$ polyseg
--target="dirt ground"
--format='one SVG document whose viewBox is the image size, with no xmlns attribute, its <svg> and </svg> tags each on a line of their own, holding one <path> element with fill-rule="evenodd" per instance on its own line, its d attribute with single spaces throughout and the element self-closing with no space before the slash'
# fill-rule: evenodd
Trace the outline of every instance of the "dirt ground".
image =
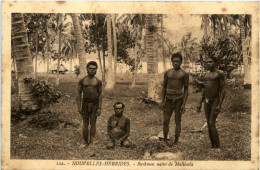
<svg viewBox="0 0 260 170">
<path fill-rule="evenodd" d="M 21 115 L 17 111 L 17 98 L 15 94 L 12 95 L 11 140 L 11 159 L 48 159 L 52 160 L 57 159 L 72 160 L 76 159 L 115 160 L 138 160 L 143 159 L 144 152 L 149 146 L 147 143 L 149 137 L 158 134 L 162 129 L 162 123 L 163 121 L 162 112 L 157 105 L 151 104 L 146 104 L 140 101 L 147 95 L 147 85 L 144 79 L 138 79 L 136 87 L 130 89 L 130 80 L 126 80 L 118 75 L 118 82 L 114 91 L 105 91 L 103 99 L 102 112 L 101 116 L 97 120 L 97 124 L 96 145 L 85 149 L 79 146 L 84 143 L 82 133 L 82 121 L 81 116 L 77 111 L 76 97 L 77 85 L 79 79 L 74 75 L 61 75 L 61 80 L 60 85 L 55 88 L 68 96 L 62 97 L 59 102 L 32 115 L 28 115 L 26 119 L 21 119 Z M 250 103 L 251 95 L 249 90 L 240 90 L 239 96 L 234 92 L 228 92 L 225 100 L 223 104 L 223 110 L 217 119 L 217 128 L 219 132 L 220 140 L 222 148 L 218 150 L 211 149 L 210 141 L 208 135 L 207 127 L 203 129 L 202 133 L 193 133 L 189 130 L 196 129 L 200 129 L 206 121 L 204 112 L 196 113 L 196 105 L 199 99 L 200 93 L 193 93 L 192 86 L 190 90 L 185 113 L 182 117 L 182 131 L 179 144 L 170 149 L 164 148 L 160 143 L 150 150 L 154 152 L 168 151 L 173 153 L 180 152 L 184 155 L 184 160 L 251 160 L 251 122 Z M 120 101 L 126 104 L 125 115 L 131 119 L 131 130 L 130 139 L 135 143 L 136 147 L 132 149 L 119 147 L 109 151 L 105 148 L 108 137 L 106 131 L 108 117 L 113 114 L 113 105 L 116 101 Z M 175 127 L 174 122 L 174 117 L 173 115 L 170 124 L 170 135 L 171 141 L 174 134 Z"/>
</svg>

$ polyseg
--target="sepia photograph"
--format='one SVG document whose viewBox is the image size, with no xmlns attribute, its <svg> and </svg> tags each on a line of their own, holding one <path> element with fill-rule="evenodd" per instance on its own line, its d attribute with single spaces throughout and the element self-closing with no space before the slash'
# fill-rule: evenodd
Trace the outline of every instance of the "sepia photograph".
<svg viewBox="0 0 260 170">
<path fill-rule="evenodd" d="M 2 121 L 2 167 L 6 169 L 17 168 L 21 165 L 21 169 L 43 167 L 52 169 L 107 168 L 196 168 L 204 169 L 213 168 L 217 169 L 222 168 L 236 169 L 242 166 L 252 169 L 259 168 L 258 154 L 259 131 L 258 127 L 259 109 L 259 77 L 258 73 L 259 61 L 259 7 L 257 2 L 244 2 L 232 7 L 230 2 L 210 3 L 202 2 L 201 11 L 195 2 L 159 2 L 148 5 L 144 2 L 77 2 L 73 8 L 73 2 L 59 1 L 55 2 L 35 2 L 29 7 L 21 8 L 29 2 L 3 2 L 2 45 Z M 246 11 L 245 5 L 256 6 L 251 12 Z M 94 7 L 83 11 L 82 5 Z M 217 10 L 206 10 L 207 6 L 214 9 L 214 3 Z M 46 167 L 46 161 L 50 161 L 50 167 Z M 192 10 L 193 5 L 197 8 Z"/>
</svg>

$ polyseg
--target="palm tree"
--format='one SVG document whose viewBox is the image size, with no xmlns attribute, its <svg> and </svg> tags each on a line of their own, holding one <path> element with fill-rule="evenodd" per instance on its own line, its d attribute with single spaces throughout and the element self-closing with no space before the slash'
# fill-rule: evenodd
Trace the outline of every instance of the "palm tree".
<svg viewBox="0 0 260 170">
<path fill-rule="evenodd" d="M 116 80 L 117 64 L 117 34 L 115 22 L 115 16 L 116 15 L 112 14 L 112 22 L 113 34 L 113 38 L 114 54 L 114 80 L 116 84 Z"/>
<path fill-rule="evenodd" d="M 246 39 L 245 24 L 244 26 L 245 20 L 245 16 L 243 15 L 239 15 L 240 31 L 241 40 L 242 48 L 243 59 L 244 67 L 244 85 L 249 84 L 251 84 L 250 73 L 250 62 L 248 54 L 247 55 Z"/>
<path fill-rule="evenodd" d="M 125 30 L 126 29 L 130 29 L 130 31 L 133 38 L 134 36 L 135 42 L 135 46 L 134 65 L 133 78 L 131 87 L 135 87 L 136 83 L 136 79 L 137 73 L 138 65 L 140 61 L 140 55 L 138 55 L 143 53 L 139 52 L 143 50 L 140 48 L 139 47 L 139 41 L 142 40 L 142 32 L 145 25 L 145 16 L 142 14 L 124 14 L 119 17 L 119 21 L 120 19 L 122 24 Z"/>
<path fill-rule="evenodd" d="M 15 59 L 17 68 L 18 86 L 18 90 L 20 105 L 20 110 L 25 112 L 29 112 L 37 110 L 40 108 L 38 101 L 34 96 L 32 91 L 24 84 L 24 78 L 32 77 L 33 67 L 32 62 L 32 58 L 29 49 L 28 39 L 27 35 L 27 31 L 25 27 L 23 14 L 19 13 L 14 13 L 16 14 L 12 14 L 12 46 Z"/>
<path fill-rule="evenodd" d="M 163 19 L 164 15 L 162 13 L 161 18 L 161 42 L 162 46 L 161 44 L 162 48 L 162 54 L 163 64 L 164 72 L 167 68 L 166 63 L 166 59 L 164 47 L 164 43 L 163 30 Z"/>
<path fill-rule="evenodd" d="M 84 54 L 85 54 L 83 35 L 82 30 L 79 19 L 78 14 L 73 14 L 75 13 L 71 14 L 70 14 L 72 18 L 74 28 L 75 32 L 76 39 L 77 43 L 77 52 L 79 59 L 80 72 L 84 74 L 81 75 L 85 75 L 86 73 L 86 59 Z"/>
<path fill-rule="evenodd" d="M 145 18 L 146 38 L 146 48 L 147 62 L 148 82 L 148 98 L 153 101 L 157 101 L 156 102 L 160 101 L 159 96 L 160 91 L 159 88 L 158 69 L 157 48 L 155 43 L 156 33 L 157 32 L 156 28 L 157 16 L 153 14 L 147 14 L 146 16 L 145 14 Z"/>
<path fill-rule="evenodd" d="M 107 30 L 108 46 L 108 69 L 107 78 L 106 87 L 104 88 L 109 89 L 115 88 L 114 87 L 115 83 L 114 78 L 112 67 L 112 42 L 111 25 L 111 15 L 109 14 L 107 14 L 106 19 L 107 26 Z"/>
<path fill-rule="evenodd" d="M 205 14 L 203 15 L 202 16 L 202 20 L 201 29 L 205 30 L 204 31 L 204 35 L 203 36 L 205 40 L 208 36 L 208 33 L 209 21 L 210 23 L 209 19 L 209 15 Z"/>
<path fill-rule="evenodd" d="M 56 85 L 59 85 L 59 74 L 60 74 L 59 70 L 60 66 L 61 52 L 61 38 L 62 24 L 63 24 L 62 21 L 63 20 L 62 16 L 63 18 L 62 14 L 57 14 L 57 18 L 58 32 L 58 59 L 57 70 L 56 75 L 57 73 L 56 81 Z"/>
</svg>

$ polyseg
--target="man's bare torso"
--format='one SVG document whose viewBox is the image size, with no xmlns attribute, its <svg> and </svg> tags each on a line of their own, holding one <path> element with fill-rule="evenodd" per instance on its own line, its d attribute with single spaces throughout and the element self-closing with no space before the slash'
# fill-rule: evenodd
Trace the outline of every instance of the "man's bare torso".
<svg viewBox="0 0 260 170">
<path fill-rule="evenodd" d="M 220 92 L 221 85 L 220 82 L 223 77 L 224 80 L 224 76 L 223 73 L 222 73 L 218 71 L 212 71 L 214 72 L 210 72 L 205 75 L 205 84 L 204 82 L 205 90 L 204 88 L 206 98 L 209 99 L 214 99 L 219 96 Z"/>
<path fill-rule="evenodd" d="M 80 81 L 81 83 L 83 94 L 83 101 L 98 101 L 99 93 L 98 94 L 98 89 L 101 83 L 102 82 L 95 77 L 91 78 L 90 78 L 87 76 L 85 77 Z"/>
<path fill-rule="evenodd" d="M 166 88 L 168 89 L 175 90 L 179 91 L 182 90 L 183 87 L 188 84 L 188 75 L 185 71 L 181 69 L 177 70 L 173 69 L 170 69 L 167 73 L 167 84 Z"/>
</svg>

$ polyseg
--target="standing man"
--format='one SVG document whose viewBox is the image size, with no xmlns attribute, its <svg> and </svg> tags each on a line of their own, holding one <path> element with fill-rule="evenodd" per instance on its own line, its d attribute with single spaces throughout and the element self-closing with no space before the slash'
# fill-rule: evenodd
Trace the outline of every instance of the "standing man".
<svg viewBox="0 0 260 170">
<path fill-rule="evenodd" d="M 86 65 L 88 75 L 80 80 L 78 86 L 78 98 L 77 96 L 78 104 L 78 110 L 81 115 L 82 115 L 83 121 L 83 135 L 85 142 L 86 147 L 90 144 L 92 144 L 95 136 L 96 130 L 96 120 L 98 115 L 99 117 L 101 113 L 102 95 L 102 82 L 96 77 L 95 77 L 98 66 L 96 62 L 95 61 L 91 61 Z M 90 123 L 90 140 L 89 137 L 89 128 L 88 130 L 89 125 Z M 82 96 L 83 93 L 83 98 Z"/>
<path fill-rule="evenodd" d="M 176 126 L 175 131 L 175 137 L 174 144 L 177 144 L 181 131 L 181 117 L 182 115 L 185 111 L 185 105 L 187 100 L 188 94 L 189 79 L 189 75 L 182 69 L 180 67 L 182 63 L 182 55 L 179 53 L 174 53 L 171 58 L 172 64 L 174 68 L 172 69 L 167 70 L 164 75 L 163 85 L 162 90 L 162 107 L 164 108 L 164 112 L 163 117 L 164 117 L 163 128 L 164 140 L 167 146 L 171 147 L 173 145 L 170 143 L 168 143 L 167 137 L 169 130 L 169 126 L 171 115 L 172 117 L 173 109 L 175 112 L 175 122 Z"/>
<path fill-rule="evenodd" d="M 212 146 L 212 148 L 219 148 L 220 146 L 219 138 L 217 129 L 216 128 L 216 119 L 221 110 L 221 106 L 225 96 L 225 89 L 224 91 L 225 84 L 225 80 L 224 75 L 223 73 L 216 69 L 217 65 L 217 58 L 213 57 L 209 57 L 206 61 L 209 72 L 205 74 L 204 90 L 203 90 L 201 99 L 199 104 L 197 110 L 200 111 L 203 100 L 204 102 L 204 108 L 208 126 L 209 136 Z"/>
<path fill-rule="evenodd" d="M 130 147 L 130 143 L 127 138 L 129 137 L 130 131 L 130 119 L 129 119 L 123 115 L 124 107 L 125 107 L 123 103 L 119 102 L 116 102 L 114 105 L 114 112 L 116 113 L 111 116 L 110 117 L 108 121 L 107 131 L 109 138 L 110 141 L 109 142 L 107 145 L 107 149 L 111 149 L 118 145 L 126 147 Z"/>
</svg>

